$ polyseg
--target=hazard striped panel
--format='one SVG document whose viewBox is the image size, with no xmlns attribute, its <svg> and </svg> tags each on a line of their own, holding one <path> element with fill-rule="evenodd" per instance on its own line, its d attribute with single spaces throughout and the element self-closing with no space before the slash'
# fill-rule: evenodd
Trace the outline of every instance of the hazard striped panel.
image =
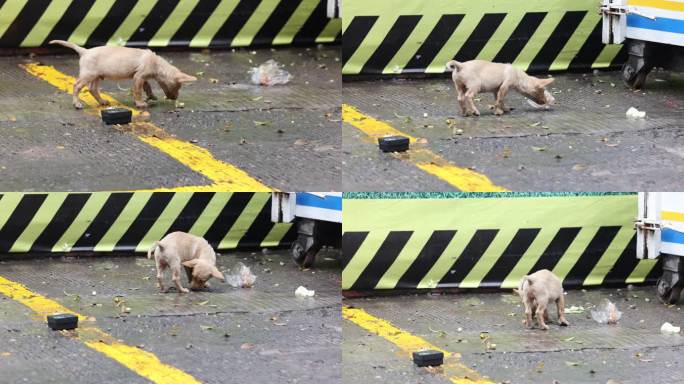
<svg viewBox="0 0 684 384">
<path fill-rule="evenodd" d="M 211 48 L 326 43 L 339 41 L 341 33 L 341 19 L 328 19 L 326 14 L 327 0 L 0 0 L 0 47 L 40 47 L 55 39 L 68 40 L 83 46 L 122 45 L 138 47 L 207 47 Z"/>
<path fill-rule="evenodd" d="M 295 231 L 291 224 L 273 224 L 270 218 L 271 202 L 270 193 L 136 192 L 52 193 L 0 193 L 0 254 L 35 252 L 118 252 L 123 251 L 146 252 L 153 242 L 174 231 L 182 231 L 205 237 L 215 249 L 249 249 L 287 245 L 294 239 Z"/>
<path fill-rule="evenodd" d="M 633 225 L 637 207 L 636 194 L 522 194 L 518 193 L 472 194 L 429 193 L 422 196 L 399 194 L 376 194 L 368 198 L 367 194 L 345 194 L 343 230 L 343 289 L 359 291 L 393 289 L 478 288 L 514 288 L 523 276 L 541 269 L 549 269 L 562 279 L 565 287 L 605 285 L 620 285 L 655 281 L 661 272 L 656 260 L 637 260 L 636 255 L 636 236 Z"/>
<path fill-rule="evenodd" d="M 372 2 L 360 0 L 346 0 L 343 7 L 343 75 L 369 74 L 374 75 L 388 75 L 422 73 L 445 73 L 448 60 L 466 61 L 480 59 L 513 64 L 518 67 L 531 72 L 565 71 L 563 70 L 584 71 L 596 68 L 611 68 L 621 65 L 627 57 L 622 45 L 602 45 L 601 30 L 601 18 L 597 12 L 599 4 L 596 0 L 489 0 L 478 1 L 460 0 L 387 0 Z"/>
</svg>

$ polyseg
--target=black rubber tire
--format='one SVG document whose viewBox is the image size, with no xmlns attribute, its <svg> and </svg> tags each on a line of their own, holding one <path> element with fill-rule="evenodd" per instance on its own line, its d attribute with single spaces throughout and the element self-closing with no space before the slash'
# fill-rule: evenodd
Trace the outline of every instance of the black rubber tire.
<svg viewBox="0 0 684 384">
<path fill-rule="evenodd" d="M 306 255 L 304 251 L 304 248 L 297 239 L 292 244 L 291 249 L 291 253 L 293 261 L 299 266 L 302 267 L 306 260 Z"/>
<path fill-rule="evenodd" d="M 322 247 L 319 243 L 314 243 L 314 245 L 306 252 L 305 257 L 303 262 L 300 266 L 304 268 L 308 268 L 312 267 L 315 261 L 317 253 L 319 252 Z"/>
<path fill-rule="evenodd" d="M 681 294 L 682 288 L 683 287 L 678 286 L 674 286 L 676 287 L 673 287 L 668 298 L 667 303 L 673 305 L 678 303 Z"/>
<path fill-rule="evenodd" d="M 633 89 L 638 90 L 642 89 L 645 85 L 648 72 L 642 70 L 641 72 L 637 73 L 632 85 L 631 86 Z"/>
<path fill-rule="evenodd" d="M 661 278 L 659 278 L 656 284 L 656 294 L 659 300 L 664 303 L 669 304 L 669 300 L 672 290 L 672 289 L 666 282 L 662 280 L 662 276 Z"/>
</svg>

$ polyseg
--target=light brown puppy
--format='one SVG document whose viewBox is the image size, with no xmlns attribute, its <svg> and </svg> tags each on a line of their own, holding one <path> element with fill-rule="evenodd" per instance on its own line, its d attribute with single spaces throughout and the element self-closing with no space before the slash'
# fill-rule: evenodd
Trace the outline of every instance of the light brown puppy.
<svg viewBox="0 0 684 384">
<path fill-rule="evenodd" d="M 206 283 L 212 276 L 225 282 L 224 276 L 215 266 L 216 258 L 214 250 L 206 240 L 201 237 L 182 232 L 174 232 L 167 235 L 160 241 L 156 241 L 146 255 L 151 259 L 153 254 L 156 262 L 157 274 L 157 281 L 160 291 L 165 292 L 163 281 L 163 272 L 167 267 L 171 269 L 172 280 L 179 292 L 187 293 L 189 289 L 183 288 L 180 282 L 181 265 L 185 267 L 191 289 L 195 290 L 210 286 Z"/>
<path fill-rule="evenodd" d="M 522 278 L 518 289 L 514 289 L 514 292 L 518 293 L 523 301 L 525 316 L 523 323 L 530 329 L 533 325 L 532 314 L 535 313 L 540 328 L 547 331 L 549 327 L 544 323 L 549 319 L 547 310 L 547 306 L 551 303 L 555 303 L 557 308 L 559 324 L 563 326 L 569 325 L 564 315 L 564 295 L 561 281 L 549 270 L 543 269 Z"/>
<path fill-rule="evenodd" d="M 73 106 L 80 110 L 83 106 L 78 97 L 80 90 L 87 85 L 90 92 L 100 105 L 109 105 L 107 101 L 102 99 L 99 93 L 99 84 L 101 80 L 106 79 L 118 80 L 125 79 L 133 79 L 134 83 L 132 88 L 135 106 L 139 108 L 146 108 L 147 104 L 142 98 L 143 89 L 149 100 L 156 100 L 149 83 L 150 79 L 157 81 L 168 99 L 176 100 L 182 83 L 197 81 L 196 77 L 185 74 L 149 49 L 141 49 L 113 46 L 103 46 L 87 49 L 70 42 L 59 40 L 52 40 L 49 44 L 58 44 L 72 49 L 80 55 L 79 67 L 79 76 L 73 87 Z"/>
<path fill-rule="evenodd" d="M 509 64 L 496 63 L 480 60 L 474 60 L 463 63 L 454 60 L 447 62 L 447 68 L 452 71 L 452 78 L 458 94 L 458 101 L 463 115 L 468 116 L 472 115 L 479 116 L 480 114 L 473 101 L 474 97 L 480 92 L 493 92 L 496 99 L 494 114 L 501 115 L 511 110 L 504 105 L 504 99 L 510 89 L 514 89 L 539 105 L 549 106 L 555 103 L 555 98 L 544 88 L 553 82 L 554 78 L 541 79 L 530 76 L 523 71 Z"/>
</svg>

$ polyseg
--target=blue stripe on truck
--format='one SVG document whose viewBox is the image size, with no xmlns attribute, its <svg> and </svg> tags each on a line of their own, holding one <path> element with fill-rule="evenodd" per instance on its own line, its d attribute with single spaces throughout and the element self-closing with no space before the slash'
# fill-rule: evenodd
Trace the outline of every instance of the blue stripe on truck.
<svg viewBox="0 0 684 384">
<path fill-rule="evenodd" d="M 674 33 L 684 34 L 684 20 L 673 19 L 658 17 L 654 20 L 633 14 L 627 14 L 627 26 L 629 27 L 653 30 Z"/>
<path fill-rule="evenodd" d="M 661 241 L 666 242 L 673 243 L 684 244 L 684 233 L 682 233 L 672 229 L 670 229 L 666 228 L 662 230 L 661 237 Z"/>
<path fill-rule="evenodd" d="M 306 193 L 296 193 L 296 204 L 299 205 L 341 211 L 342 209 L 342 196 L 334 196 L 328 195 L 324 198 L 312 194 Z"/>
</svg>

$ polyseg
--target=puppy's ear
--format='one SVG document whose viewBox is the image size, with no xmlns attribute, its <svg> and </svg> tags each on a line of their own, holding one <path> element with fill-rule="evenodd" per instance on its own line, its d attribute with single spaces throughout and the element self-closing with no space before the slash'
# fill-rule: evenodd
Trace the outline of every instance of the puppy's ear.
<svg viewBox="0 0 684 384">
<path fill-rule="evenodd" d="M 544 79 L 538 79 L 538 81 L 537 83 L 539 87 L 543 88 L 549 85 L 554 82 L 555 79 L 553 78 L 548 78 Z"/>
<path fill-rule="evenodd" d="M 182 261 L 182 265 L 186 267 L 193 268 L 196 266 L 199 261 L 199 259 L 194 259 L 190 260 L 187 261 L 183 262 Z"/>
<path fill-rule="evenodd" d="M 181 72 L 176 76 L 176 80 L 181 83 L 193 82 L 197 80 L 198 79 L 194 76 L 189 75 L 182 72 Z"/>
<path fill-rule="evenodd" d="M 213 267 L 211 274 L 214 277 L 222 281 L 223 282 L 225 282 L 225 278 L 222 272 L 221 272 L 215 267 Z"/>
</svg>

